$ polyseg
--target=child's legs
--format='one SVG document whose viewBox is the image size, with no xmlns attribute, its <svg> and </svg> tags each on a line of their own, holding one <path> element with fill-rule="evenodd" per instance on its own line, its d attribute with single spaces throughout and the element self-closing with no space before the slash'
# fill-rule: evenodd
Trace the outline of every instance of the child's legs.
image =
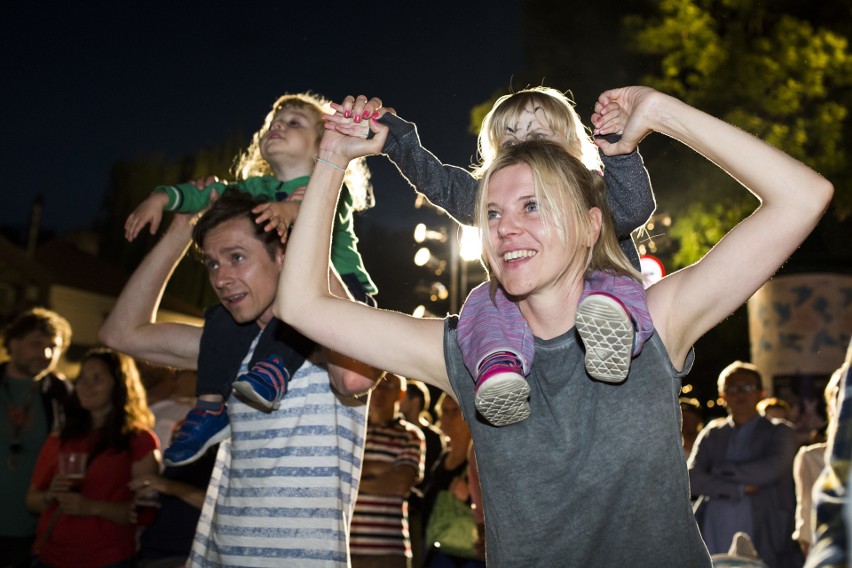
<svg viewBox="0 0 852 568">
<path fill-rule="evenodd" d="M 223 403 L 224 399 L 223 395 L 219 394 L 200 394 L 196 397 L 200 401 L 210 402 L 214 402 Z"/>
<path fill-rule="evenodd" d="M 200 369 L 197 374 L 196 391 L 196 396 L 199 400 L 216 401 L 225 401 L 230 394 L 233 382 L 233 377 L 226 377 L 220 368 L 219 373 L 211 370 L 211 365 L 204 365 L 204 370 Z"/>
<path fill-rule="evenodd" d="M 226 401 L 231 395 L 233 383 L 239 371 L 239 362 L 244 359 L 259 331 L 255 325 L 237 325 L 226 311 L 222 309 L 215 312 L 213 316 L 216 320 L 213 324 L 206 323 L 201 338 L 196 379 L 196 396 L 203 400 L 207 400 L 206 395 L 217 396 L 216 400 Z"/>
<path fill-rule="evenodd" d="M 643 284 L 630 277 L 602 271 L 595 271 L 589 275 L 585 281 L 581 301 L 592 293 L 605 293 L 618 299 L 624 306 L 636 329 L 633 350 L 633 356 L 639 355 L 645 343 L 653 333 L 653 325 L 647 305 L 646 296 Z"/>
<path fill-rule="evenodd" d="M 196 396 L 199 400 L 212 401 L 223 401 L 226 399 L 225 392 L 230 393 L 233 380 L 228 380 L 220 373 L 209 372 L 206 368 L 204 373 L 198 371 L 196 383 Z"/>
<path fill-rule="evenodd" d="M 532 334 L 516 303 L 510 301 L 499 286 L 495 295 L 496 306 L 490 295 L 490 284 L 486 282 L 475 288 L 469 295 L 462 308 L 458 323 L 457 336 L 465 365 L 473 377 L 477 376 L 480 362 L 488 355 L 496 351 L 511 351 L 520 358 L 525 375 L 529 373 L 534 354 L 534 342 Z"/>
</svg>

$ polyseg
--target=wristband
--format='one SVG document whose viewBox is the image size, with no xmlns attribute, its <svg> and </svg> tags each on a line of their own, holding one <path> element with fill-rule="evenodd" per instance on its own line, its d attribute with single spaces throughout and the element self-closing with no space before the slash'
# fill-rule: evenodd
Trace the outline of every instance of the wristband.
<svg viewBox="0 0 852 568">
<path fill-rule="evenodd" d="M 316 162 L 325 164 L 337 170 L 342 172 L 346 172 L 346 169 L 335 165 L 329 162 L 318 157 L 316 157 L 315 160 Z"/>
</svg>

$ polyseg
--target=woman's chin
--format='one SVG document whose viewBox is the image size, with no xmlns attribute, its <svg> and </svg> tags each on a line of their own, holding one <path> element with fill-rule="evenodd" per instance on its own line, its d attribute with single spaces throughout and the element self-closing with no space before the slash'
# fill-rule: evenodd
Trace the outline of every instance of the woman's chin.
<svg viewBox="0 0 852 568">
<path fill-rule="evenodd" d="M 510 284 L 509 286 L 501 285 L 503 291 L 507 297 L 511 300 L 516 302 L 525 299 L 529 295 L 530 291 L 529 286 L 513 285 Z"/>
</svg>

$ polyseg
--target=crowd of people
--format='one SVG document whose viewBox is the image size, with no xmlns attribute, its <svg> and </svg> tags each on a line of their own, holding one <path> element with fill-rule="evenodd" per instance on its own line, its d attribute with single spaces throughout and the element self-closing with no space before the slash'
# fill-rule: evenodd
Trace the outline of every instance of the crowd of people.
<svg viewBox="0 0 852 568">
<path fill-rule="evenodd" d="M 781 399 L 765 399 L 767 380 L 755 366 L 737 361 L 720 373 L 718 389 L 729 415 L 706 423 L 697 402 L 679 397 L 681 380 L 693 364 L 692 344 L 760 288 L 812 230 L 831 199 L 832 185 L 808 167 L 746 133 L 651 88 L 631 87 L 601 93 L 587 130 L 564 94 L 541 86 L 500 98 L 486 117 L 479 138 L 480 167 L 474 172 L 442 163 L 420 144 L 417 129 L 375 98 L 349 96 L 337 105 L 310 93 L 277 98 L 235 171 L 238 181 L 161 185 L 127 218 L 126 238 L 158 230 L 164 210 L 176 214 L 129 280 L 99 333 L 105 347 L 87 352 L 74 382 L 55 375 L 56 362 L 72 338 L 69 323 L 48 309 L 32 309 L 11 322 L 3 338 L 9 360 L 0 371 L 8 420 L 0 429 L 3 474 L 0 566 L 349 566 L 355 567 L 608 566 L 701 567 L 737 560 L 777 568 L 811 565 L 844 549 L 843 531 L 833 531 L 821 547 L 811 513 L 837 519 L 830 498 L 807 501 L 812 486 L 842 500 L 849 456 L 831 460 L 843 435 L 800 451 Z M 377 308 L 376 290 L 358 251 L 353 214 L 373 201 L 362 158 L 384 153 L 416 189 L 459 221 L 478 226 L 490 280 L 473 291 L 458 317 L 419 319 Z M 700 261 L 644 289 L 631 231 L 645 223 L 656 204 L 637 144 L 653 131 L 678 139 L 728 172 L 761 201 L 759 207 Z M 199 252 L 219 302 L 206 310 L 203 326 L 157 322 L 155 315 L 170 275 L 191 244 Z M 173 388 L 177 370 L 196 371 L 195 402 L 178 401 Z M 829 407 L 846 386 L 840 371 L 825 394 Z"/>
</svg>

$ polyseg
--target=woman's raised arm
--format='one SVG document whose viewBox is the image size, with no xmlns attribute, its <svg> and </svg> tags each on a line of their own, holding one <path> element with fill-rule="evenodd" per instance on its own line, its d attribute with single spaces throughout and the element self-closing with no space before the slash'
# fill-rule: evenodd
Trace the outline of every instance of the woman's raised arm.
<svg viewBox="0 0 852 568">
<path fill-rule="evenodd" d="M 625 150 L 636 144 L 650 131 L 659 132 L 679 140 L 721 167 L 758 198 L 760 204 L 756 211 L 733 229 L 699 262 L 664 279 L 648 290 L 648 302 L 653 320 L 673 362 L 679 366 L 696 340 L 740 306 L 775 273 L 814 228 L 834 194 L 832 184 L 810 168 L 779 150 L 751 135 L 669 96 L 644 87 L 628 87 L 606 92 L 631 114 L 619 144 L 598 143 L 606 154 Z"/>
<path fill-rule="evenodd" d="M 377 135 L 371 140 L 349 137 L 328 128 L 322 140 L 316 166 L 310 181 L 288 245 L 274 309 L 275 315 L 323 346 L 377 368 L 420 379 L 451 392 L 444 361 L 443 348 L 443 320 L 421 320 L 399 313 L 381 310 L 333 296 L 328 287 L 327 271 L 333 216 L 345 168 L 351 159 L 376 152 L 382 148 L 387 131 L 385 127 L 371 121 L 371 127 Z"/>
</svg>

